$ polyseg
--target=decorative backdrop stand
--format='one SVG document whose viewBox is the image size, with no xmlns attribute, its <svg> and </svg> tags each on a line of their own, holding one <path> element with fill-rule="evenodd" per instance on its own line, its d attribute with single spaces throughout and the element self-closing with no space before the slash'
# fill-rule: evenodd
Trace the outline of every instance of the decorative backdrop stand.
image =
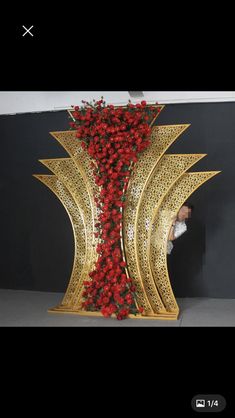
<svg viewBox="0 0 235 418">
<path fill-rule="evenodd" d="M 133 318 L 154 319 L 177 319 L 179 312 L 179 308 L 173 293 L 167 267 L 167 240 L 173 217 L 177 215 L 180 208 L 194 191 L 221 171 L 197 172 L 186 172 L 190 168 L 208 154 L 167 154 L 168 149 L 190 125 L 186 124 L 174 125 L 153 126 L 151 136 L 151 145 L 142 153 L 131 174 L 126 194 L 126 205 L 123 211 L 122 234 L 121 242 L 123 253 L 123 258 L 127 263 L 126 274 L 133 279 L 136 289 L 137 305 L 142 306 L 145 311 L 141 314 L 128 316 Z M 95 204 L 94 197 L 99 192 L 99 188 L 95 183 L 90 166 L 92 159 L 78 144 L 75 131 L 70 131 L 51 132 L 51 134 L 69 154 L 70 158 L 44 159 L 38 160 L 43 164 L 54 174 L 50 175 L 33 175 L 51 189 L 61 201 L 65 208 L 71 221 L 74 235 L 75 249 L 73 268 L 67 289 L 61 304 L 48 311 L 55 313 L 74 313 L 82 315 L 102 316 L 101 312 L 91 312 L 83 310 L 81 306 L 84 281 L 88 279 L 88 273 L 93 270 L 98 257 L 96 247 L 100 240 L 94 237 L 95 226 L 99 212 Z"/>
</svg>

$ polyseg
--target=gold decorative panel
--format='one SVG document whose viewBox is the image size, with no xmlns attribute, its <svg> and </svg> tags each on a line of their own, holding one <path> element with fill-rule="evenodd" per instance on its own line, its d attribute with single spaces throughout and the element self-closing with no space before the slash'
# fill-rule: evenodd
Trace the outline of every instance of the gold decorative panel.
<svg viewBox="0 0 235 418">
<path fill-rule="evenodd" d="M 167 269 L 167 259 L 166 252 L 167 238 L 169 234 L 169 230 L 172 223 L 172 217 L 176 215 L 183 204 L 193 192 L 205 182 L 217 174 L 218 174 L 218 171 L 207 172 L 185 173 L 178 179 L 168 191 L 162 201 L 155 208 L 152 214 L 152 218 L 150 224 L 150 230 L 153 231 L 153 236 L 157 232 L 155 239 L 151 241 L 151 232 L 148 236 L 147 253 L 147 258 L 149 262 L 149 267 L 152 272 L 156 286 L 161 296 L 163 302 L 168 312 L 174 312 L 177 314 L 179 310 L 175 298 L 173 294 Z"/>
<path fill-rule="evenodd" d="M 80 299 L 83 286 L 83 281 L 86 278 L 89 271 L 87 255 L 86 228 L 84 221 L 84 217 L 82 212 L 71 194 L 64 184 L 59 180 L 57 176 L 49 175 L 33 175 L 39 180 L 49 187 L 57 196 L 63 204 L 70 218 L 73 229 L 75 245 L 75 251 L 73 268 L 71 278 L 69 282 L 68 287 L 61 305 L 65 308 L 69 308 L 74 306 L 74 301 L 77 301 L 78 305 Z"/>
<path fill-rule="evenodd" d="M 151 224 L 152 214 L 157 204 L 159 204 L 169 189 L 179 176 L 204 156 L 203 154 L 201 155 L 164 155 L 156 165 L 143 190 L 142 196 L 137 207 L 135 218 L 135 223 L 134 227 L 135 231 L 135 241 L 136 247 L 135 251 L 137 268 L 143 283 L 150 303 L 152 308 L 152 313 L 157 312 L 165 312 L 166 309 L 159 293 L 149 263 L 148 250 L 148 242 L 160 241 L 162 239 L 161 235 L 154 231 Z"/>
<path fill-rule="evenodd" d="M 127 263 L 126 273 L 132 278 L 136 288 L 137 305 L 144 308 L 143 315 L 138 314 L 135 318 L 158 319 L 178 319 L 179 309 L 172 290 L 167 267 L 167 242 L 172 219 L 178 212 L 181 206 L 196 189 L 221 171 L 203 172 L 186 172 L 207 154 L 167 154 L 166 152 L 170 146 L 190 125 L 186 124 L 177 125 L 155 126 L 152 129 L 150 146 L 142 152 L 136 164 L 131 166 L 132 170 L 126 193 L 126 203 L 123 213 L 121 246 L 122 244 L 123 256 Z M 90 280 L 88 273 L 92 271 L 98 258 L 96 248 L 99 241 L 94 237 L 95 227 L 99 213 L 94 201 L 94 197 L 100 190 L 95 183 L 91 164 L 92 160 L 88 153 L 79 146 L 75 131 L 51 132 L 51 134 L 67 152 L 70 158 L 48 159 L 39 159 L 54 175 L 33 175 L 51 189 L 62 202 L 70 218 L 74 235 L 75 250 L 73 267 L 67 290 L 60 305 L 48 311 L 52 312 L 77 313 L 83 315 L 101 315 L 100 313 L 86 312 L 81 309 L 83 286 L 84 280 Z"/>
<path fill-rule="evenodd" d="M 76 311 L 80 309 L 82 294 L 84 289 L 83 280 L 90 280 L 88 273 L 94 268 L 94 264 L 98 257 L 96 250 L 98 239 L 94 237 L 95 225 L 99 212 L 95 204 L 94 199 L 95 195 L 99 189 L 95 183 L 90 164 L 92 160 L 88 154 L 84 153 L 83 149 L 78 144 L 75 131 L 52 132 L 51 135 L 62 145 L 72 158 L 50 159 L 40 159 L 39 161 L 47 167 L 56 176 L 38 175 L 33 175 L 46 184 L 60 199 L 69 214 L 74 231 L 75 253 L 74 260 L 74 264 L 68 287 L 62 302 L 56 309 L 65 309 L 71 311 Z M 77 220 L 80 215 L 80 221 L 75 221 L 71 216 L 71 210 L 75 211 L 77 207 Z M 61 191 L 63 185 L 63 194 Z M 82 256 L 82 264 L 80 261 Z"/>
</svg>

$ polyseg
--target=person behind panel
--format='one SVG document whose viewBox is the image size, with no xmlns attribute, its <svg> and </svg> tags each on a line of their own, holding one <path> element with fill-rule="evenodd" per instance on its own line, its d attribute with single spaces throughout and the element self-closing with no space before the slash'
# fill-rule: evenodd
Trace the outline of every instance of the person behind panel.
<svg viewBox="0 0 235 418">
<path fill-rule="evenodd" d="M 177 216 L 173 219 L 173 222 L 169 232 L 167 244 L 167 254 L 171 254 L 173 247 L 174 247 L 172 241 L 173 241 L 179 237 L 184 233 L 187 231 L 187 226 L 185 221 L 192 217 L 191 216 L 194 208 L 192 204 L 191 203 L 187 201 L 182 206 L 178 212 Z"/>
</svg>

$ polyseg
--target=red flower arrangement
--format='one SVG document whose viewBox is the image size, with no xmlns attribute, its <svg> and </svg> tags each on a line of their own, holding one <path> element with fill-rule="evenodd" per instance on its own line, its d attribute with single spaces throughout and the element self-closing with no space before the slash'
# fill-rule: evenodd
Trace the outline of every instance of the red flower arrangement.
<svg viewBox="0 0 235 418">
<path fill-rule="evenodd" d="M 139 154 L 149 146 L 151 129 L 149 124 L 160 109 L 149 105 L 144 101 L 135 105 L 130 102 L 124 107 L 116 107 L 106 104 L 102 96 L 101 100 L 90 103 L 83 101 L 84 105 L 74 107 L 73 115 L 74 121 L 70 123 L 71 129 L 76 129 L 76 137 L 81 140 L 80 145 L 86 150 L 96 163 L 92 163 L 92 167 L 95 178 L 95 182 L 100 188 L 100 195 L 95 197 L 95 202 L 100 211 L 98 222 L 95 225 L 96 229 L 95 236 L 101 239 L 96 249 L 99 256 L 94 270 L 89 273 L 90 279 L 84 282 L 83 303 L 83 309 L 90 311 L 101 311 L 104 317 L 109 317 L 114 313 L 118 319 L 125 319 L 130 313 L 135 314 L 143 311 L 142 307 L 137 307 L 135 295 L 135 287 L 126 273 L 126 263 L 123 259 L 121 246 L 122 212 L 125 205 L 125 194 L 131 172 L 131 164 L 137 162 Z"/>
</svg>

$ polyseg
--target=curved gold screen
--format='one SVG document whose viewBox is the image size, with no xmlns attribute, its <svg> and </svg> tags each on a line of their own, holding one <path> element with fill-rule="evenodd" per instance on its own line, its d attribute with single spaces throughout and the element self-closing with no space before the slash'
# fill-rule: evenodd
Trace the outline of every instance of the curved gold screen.
<svg viewBox="0 0 235 418">
<path fill-rule="evenodd" d="M 191 125 L 183 124 L 179 125 L 153 126 L 151 136 L 151 144 L 140 156 L 138 161 L 133 167 L 126 194 L 126 205 L 123 213 L 122 246 L 124 259 L 127 263 L 126 272 L 133 280 L 137 290 L 137 305 L 144 307 L 143 315 L 137 315 L 136 318 L 162 319 L 178 319 L 179 309 L 171 287 L 167 266 L 167 240 L 172 220 L 182 205 L 194 191 L 221 171 L 199 172 L 186 172 L 207 154 L 167 154 L 168 147 Z M 97 313 L 85 312 L 81 308 L 83 281 L 89 279 L 88 273 L 94 269 L 94 265 L 98 257 L 96 247 L 99 241 L 94 235 L 95 229 L 95 224 L 98 220 L 98 210 L 93 199 L 100 190 L 95 183 L 90 164 L 92 160 L 88 153 L 79 146 L 75 131 L 51 132 L 51 134 L 66 150 L 71 158 L 51 159 L 38 160 L 43 164 L 54 174 L 50 175 L 33 175 L 51 189 L 63 204 L 70 218 L 73 230 L 75 251 L 73 268 L 66 292 L 60 305 L 49 310 L 51 312 L 76 313 L 86 315 L 101 315 Z"/>
</svg>

